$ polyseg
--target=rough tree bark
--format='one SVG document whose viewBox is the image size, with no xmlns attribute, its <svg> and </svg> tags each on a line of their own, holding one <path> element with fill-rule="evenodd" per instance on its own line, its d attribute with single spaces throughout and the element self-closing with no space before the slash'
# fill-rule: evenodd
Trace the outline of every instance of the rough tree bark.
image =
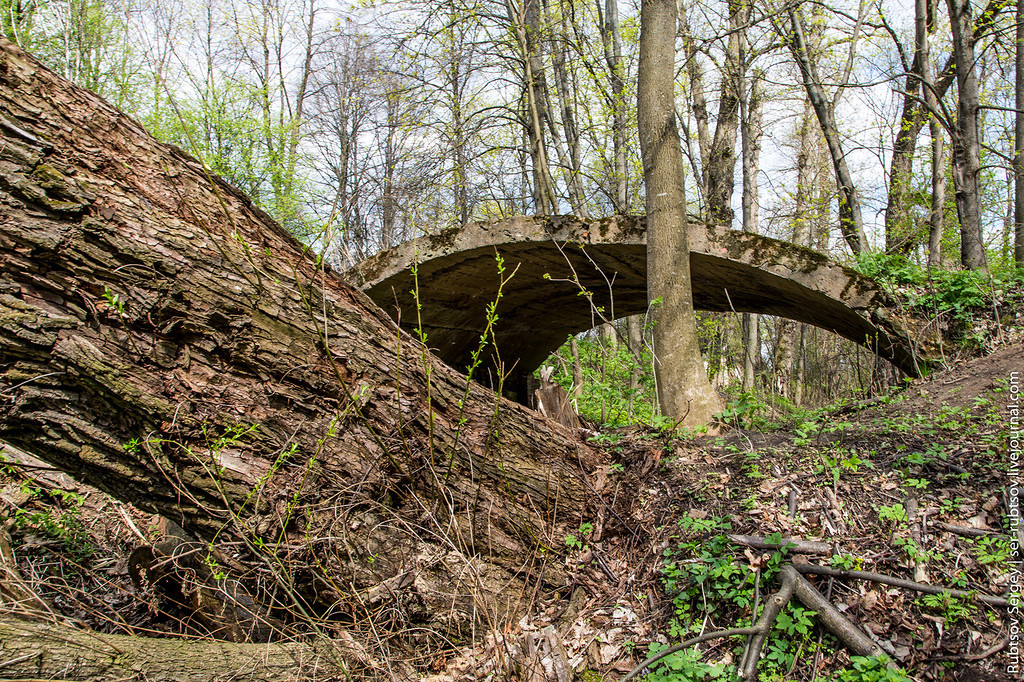
<svg viewBox="0 0 1024 682">
<path fill-rule="evenodd" d="M 721 411 L 721 401 L 708 380 L 698 345 L 690 279 L 689 259 L 677 257 L 688 252 L 687 223 L 681 148 L 675 117 L 674 82 L 676 7 L 674 0 L 645 0 L 642 4 L 637 104 L 638 126 L 644 172 L 648 223 L 647 231 L 648 299 L 662 301 L 654 311 L 653 349 L 660 411 L 687 426 L 706 424 L 714 414 Z"/>
<path fill-rule="evenodd" d="M 544 554 L 558 550 L 567 531 L 587 516 L 590 496 L 586 471 L 596 456 L 561 427 L 466 380 L 440 363 L 359 292 L 339 279 L 238 191 L 207 173 L 182 151 L 156 142 L 140 126 L 92 94 L 68 84 L 11 43 L 0 42 L 0 425 L 0 438 L 127 502 L 168 517 L 198 535 L 238 541 L 242 560 L 259 566 L 295 610 L 343 609 L 385 584 L 406 620 L 449 632 L 487 618 L 493 626 L 522 608 L 538 589 L 562 584 L 566 576 Z"/>
<path fill-rule="evenodd" d="M 297 682 L 345 679 L 343 670 L 375 665 L 384 667 L 380 661 L 374 661 L 358 644 L 311 646 L 303 643 L 245 644 L 179 639 L 138 638 L 122 635 L 98 634 L 39 622 L 0 618 L 0 640 L 5 663 L 4 674 L 14 679 L 60 679 L 125 680 L 144 679 L 148 682 L 203 682 L 232 679 L 242 676 L 250 682 Z"/>
<path fill-rule="evenodd" d="M 978 118 L 980 98 L 974 47 L 973 23 L 970 14 L 970 2 L 966 0 L 947 0 L 953 39 L 953 51 L 958 89 L 957 123 L 952 145 L 954 190 L 961 230 L 961 263 L 966 269 L 986 270 L 987 264 L 981 227 L 979 174 L 981 165 L 980 158 L 981 143 Z"/>
</svg>

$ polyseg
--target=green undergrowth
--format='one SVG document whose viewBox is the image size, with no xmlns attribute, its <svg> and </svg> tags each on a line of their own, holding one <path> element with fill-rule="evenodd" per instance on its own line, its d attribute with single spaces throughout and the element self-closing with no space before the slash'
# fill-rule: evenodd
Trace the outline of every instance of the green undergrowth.
<svg viewBox="0 0 1024 682">
<path fill-rule="evenodd" d="M 779 546 L 778 550 L 756 556 L 748 550 L 744 553 L 727 535 L 733 531 L 732 522 L 726 517 L 683 515 L 663 554 L 661 573 L 662 586 L 673 607 L 666 632 L 669 641 L 680 641 L 705 631 L 751 626 L 756 620 L 768 597 L 776 588 L 780 569 L 786 560 L 786 547 L 780 534 L 768 535 L 766 540 Z M 818 632 L 813 613 L 793 598 L 783 609 L 775 621 L 766 642 L 758 669 L 759 681 L 772 682 L 790 679 L 799 662 L 817 657 L 835 658 L 839 644 L 830 634 Z M 742 660 L 746 638 L 738 637 L 712 649 L 710 655 L 689 649 L 669 655 L 656 664 L 645 679 L 651 682 L 684 682 L 709 679 L 739 680 L 736 661 Z M 871 680 L 910 680 L 903 671 L 887 669 L 885 661 L 853 656 L 848 667 L 840 667 L 831 679 L 864 682 Z M 653 643 L 649 649 L 650 655 L 664 650 L 668 645 Z M 843 559 L 837 556 L 833 562 L 842 563 Z"/>
<path fill-rule="evenodd" d="M 912 263 L 904 255 L 885 253 L 865 253 L 858 256 L 856 267 L 862 273 L 884 285 L 895 298 L 914 312 L 929 318 L 948 317 L 947 329 L 951 339 L 969 347 L 980 347 L 986 342 L 992 322 L 996 327 L 1015 323 L 1015 317 L 1007 314 L 1007 310 L 1024 308 L 1024 269 L 997 265 L 988 273 L 966 270 L 928 269 Z"/>
<path fill-rule="evenodd" d="M 577 392 L 572 373 L 572 358 L 565 352 L 569 346 L 564 346 L 559 352 L 567 356 L 556 355 L 554 381 L 573 397 L 578 414 L 589 421 L 614 428 L 636 423 L 647 424 L 657 423 L 657 416 L 654 411 L 654 381 L 649 351 L 645 348 L 641 354 L 645 361 L 640 363 L 624 342 L 609 344 L 593 333 L 577 338 L 578 360 L 582 375 L 581 389 Z"/>
<path fill-rule="evenodd" d="M 11 521 L 10 530 L 19 535 L 39 537 L 41 546 L 54 543 L 77 560 L 85 560 L 92 556 L 95 550 L 90 541 L 89 534 L 82 520 L 82 507 L 86 498 L 78 492 L 41 486 L 31 478 L 23 477 L 10 465 L 0 463 L 0 479 L 19 481 L 18 490 L 25 500 L 19 508 L 15 509 Z"/>
<path fill-rule="evenodd" d="M 943 387 L 947 382 L 908 385 L 869 400 L 840 402 L 821 409 L 774 409 L 755 393 L 741 394 L 730 400 L 721 416 L 722 434 L 708 438 L 680 440 L 677 454 L 688 459 L 673 472 L 677 492 L 672 499 L 683 515 L 665 529 L 659 577 L 668 615 L 650 654 L 704 632 L 749 627 L 756 619 L 755 605 L 777 590 L 779 569 L 789 560 L 782 549 L 765 553 L 742 547 L 728 537 L 733 533 L 759 536 L 778 543 L 783 536 L 835 543 L 833 556 L 811 556 L 810 562 L 842 570 L 871 571 L 910 580 L 923 580 L 950 590 L 999 594 L 998 577 L 1008 574 L 1012 548 L 1006 534 L 1007 518 L 999 513 L 1006 464 L 1008 379 L 994 379 L 974 397 Z M 926 594 L 851 580 L 836 583 L 832 603 L 847 604 L 852 621 L 881 626 L 911 672 L 941 674 L 951 664 L 931 662 L 960 655 L 975 637 L 979 648 L 992 645 L 1006 621 L 1000 610 L 949 592 Z M 886 661 L 848 655 L 837 641 L 817 624 L 813 614 L 794 600 L 786 606 L 770 632 L 757 678 L 766 682 L 816 678 L 856 682 L 908 680 L 906 670 L 889 668 Z M 746 638 L 736 637 L 669 655 L 653 667 L 646 680 L 668 682 L 709 679 L 736 680 Z M 942 530 L 942 524 L 967 528 L 977 519 L 993 534 L 974 538 Z M 935 642 L 921 643 L 921 634 L 937 626 L 946 634 Z M 856 596 L 870 592 L 877 595 L 877 604 L 868 606 Z M 922 513 L 927 514 L 927 535 L 922 538 Z"/>
</svg>

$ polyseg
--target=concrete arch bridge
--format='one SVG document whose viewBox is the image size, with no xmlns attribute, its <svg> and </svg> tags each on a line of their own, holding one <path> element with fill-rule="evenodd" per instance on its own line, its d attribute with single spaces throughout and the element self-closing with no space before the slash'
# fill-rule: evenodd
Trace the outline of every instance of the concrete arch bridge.
<svg viewBox="0 0 1024 682">
<path fill-rule="evenodd" d="M 420 319 L 429 345 L 442 360 L 461 371 L 466 368 L 485 328 L 487 306 L 496 299 L 502 277 L 497 266 L 496 253 L 504 260 L 505 277 L 516 271 L 502 291 L 493 332 L 502 366 L 511 370 L 506 386 L 516 394 L 530 374 L 572 334 L 582 332 L 602 322 L 594 306 L 609 320 L 647 311 L 645 218 L 619 216 L 588 221 L 567 215 L 478 222 L 400 244 L 365 260 L 344 274 L 410 332 Z M 830 330 L 882 356 L 910 375 L 919 376 L 921 358 L 930 354 L 916 339 L 924 322 L 897 313 L 893 302 L 877 283 L 815 251 L 778 240 L 713 225 L 691 224 L 689 238 L 694 306 L 699 310 L 748 312 L 781 316 Z M 419 310 L 413 292 L 418 286 Z"/>
</svg>

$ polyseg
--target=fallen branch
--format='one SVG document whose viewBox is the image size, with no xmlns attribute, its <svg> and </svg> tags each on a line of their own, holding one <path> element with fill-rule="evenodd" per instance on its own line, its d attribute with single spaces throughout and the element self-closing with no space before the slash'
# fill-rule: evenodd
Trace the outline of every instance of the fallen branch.
<svg viewBox="0 0 1024 682">
<path fill-rule="evenodd" d="M 690 639 L 654 654 L 630 671 L 625 677 L 621 678 L 620 682 L 627 682 L 655 663 L 664 658 L 679 651 L 687 649 L 701 642 L 733 636 L 746 635 L 753 635 L 760 631 L 760 623 L 756 627 L 740 628 L 710 632 Z"/>
<path fill-rule="evenodd" d="M 808 564 L 794 565 L 795 570 L 803 574 L 811 574 L 839 578 L 857 580 L 864 580 L 929 594 L 935 594 L 948 593 L 954 596 L 972 599 L 994 606 L 1006 606 L 1008 602 L 1005 598 L 983 595 L 972 592 L 941 586 L 934 586 L 871 572 L 852 570 L 843 570 L 827 567 Z"/>
<path fill-rule="evenodd" d="M 815 612 L 818 620 L 826 629 L 840 640 L 846 648 L 861 656 L 882 656 L 884 653 L 881 648 L 866 635 L 799 573 L 793 565 L 788 565 L 782 568 L 783 578 L 794 582 L 794 594 L 804 605 Z"/>
<path fill-rule="evenodd" d="M 756 625 L 757 632 L 749 639 L 743 658 L 739 667 L 741 678 L 750 679 L 756 679 L 756 669 L 765 641 L 773 623 L 781 611 L 788 603 L 792 597 L 794 585 L 792 579 L 784 575 L 782 584 L 779 591 L 766 600 L 764 610 Z"/>
<path fill-rule="evenodd" d="M 654 654 L 630 671 L 620 682 L 627 682 L 655 663 L 670 655 L 705 641 L 743 635 L 750 637 L 743 656 L 738 666 L 740 679 L 755 680 L 762 650 L 775 620 L 794 595 L 809 609 L 815 612 L 818 621 L 848 649 L 858 655 L 879 657 L 884 655 L 882 649 L 869 638 L 851 621 L 840 612 L 790 564 L 780 570 L 781 583 L 779 591 L 766 600 L 765 607 L 756 623 L 751 627 L 710 632 L 690 639 Z"/>
<path fill-rule="evenodd" d="M 936 521 L 930 521 L 929 525 L 954 534 L 966 537 L 997 537 L 1004 538 L 1009 537 L 1004 534 L 999 533 L 995 531 L 978 529 L 954 525 Z"/>
<path fill-rule="evenodd" d="M 790 538 L 782 538 L 780 542 L 770 542 L 764 537 L 745 535 L 728 535 L 729 539 L 735 543 L 759 549 L 778 550 L 784 548 L 790 553 L 795 552 L 810 554 L 831 554 L 833 550 L 832 545 L 828 543 Z"/>
</svg>

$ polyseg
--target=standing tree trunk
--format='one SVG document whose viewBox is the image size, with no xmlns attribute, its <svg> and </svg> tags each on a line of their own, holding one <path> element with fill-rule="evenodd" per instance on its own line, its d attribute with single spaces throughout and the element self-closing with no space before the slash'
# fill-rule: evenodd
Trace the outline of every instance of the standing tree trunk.
<svg viewBox="0 0 1024 682">
<path fill-rule="evenodd" d="M 904 84 L 903 105 L 899 129 L 894 140 L 892 161 L 890 169 L 890 188 L 885 216 L 885 247 L 887 252 L 909 254 L 917 245 L 919 237 L 915 230 L 913 217 L 910 213 L 907 200 L 912 178 L 914 152 L 921 127 L 913 125 L 913 118 L 920 115 L 918 94 L 921 89 L 922 69 L 927 66 L 921 61 L 924 42 L 927 38 L 927 33 L 922 31 L 920 26 L 916 25 L 915 36 L 915 57 Z"/>
<path fill-rule="evenodd" d="M 556 212 L 558 204 L 550 174 L 544 131 L 547 126 L 548 111 L 546 105 L 546 82 L 540 42 L 541 22 L 540 0 L 506 0 L 507 13 L 516 35 L 523 67 L 523 85 L 525 100 L 525 125 L 533 167 L 533 193 L 536 213 L 544 215 Z"/>
<path fill-rule="evenodd" d="M 627 343 L 635 361 L 632 365 L 630 372 L 628 414 L 631 420 L 634 415 L 634 405 L 640 389 L 640 377 L 643 366 L 643 328 L 640 314 L 627 317 Z"/>
<path fill-rule="evenodd" d="M 730 28 L 725 57 L 725 66 L 722 76 L 717 121 L 704 171 L 706 178 L 706 198 L 709 220 L 715 223 L 732 226 L 734 212 L 731 205 L 734 186 L 737 132 L 739 123 L 740 79 L 744 78 L 740 44 L 745 30 L 741 27 L 745 22 L 744 2 L 737 0 L 729 0 L 729 24 Z"/>
<path fill-rule="evenodd" d="M 1014 261 L 1018 267 L 1024 267 L 1024 2 L 1017 2 L 1016 22 L 1015 65 L 1016 69 L 1015 84 L 1015 103 L 1017 111 L 1015 115 L 1015 154 L 1014 159 L 1015 181 L 1014 206 Z"/>
<path fill-rule="evenodd" d="M 699 57 L 699 53 L 691 30 L 686 12 L 688 4 L 683 0 L 677 0 L 677 11 L 679 28 L 689 80 L 689 86 L 691 109 L 695 123 L 700 165 L 700 169 L 694 168 L 699 193 L 697 199 L 705 210 L 700 214 L 705 215 L 711 210 L 706 206 L 707 190 L 707 169 L 709 165 L 711 137 L 708 121 L 709 117 L 704 87 L 703 72 Z"/>
<path fill-rule="evenodd" d="M 445 69 L 447 80 L 447 94 L 452 124 L 450 135 L 452 160 L 452 181 L 458 227 L 469 223 L 471 214 L 468 182 L 469 176 L 467 153 L 467 137 L 464 107 L 465 91 L 468 78 L 462 63 L 462 50 L 453 48 L 450 52 L 451 63 Z M 456 26 L 453 9 L 450 18 L 450 23 Z M 454 45 L 456 40 L 453 36 L 452 41 Z"/>
<path fill-rule="evenodd" d="M 928 5 L 936 0 L 916 0 L 915 6 L 916 18 L 915 32 L 919 37 L 918 42 L 920 70 L 922 80 L 924 84 L 925 100 L 929 113 L 929 131 L 931 143 L 931 179 L 932 189 L 929 222 L 929 232 L 927 262 L 929 267 L 936 268 L 941 264 L 941 242 L 944 226 L 946 180 L 945 171 L 943 130 L 937 117 L 938 103 L 931 73 L 930 38 L 929 16 L 934 16 L 934 3 L 930 10 Z"/>
<path fill-rule="evenodd" d="M 759 197 L 757 181 L 762 132 L 762 90 L 760 77 L 756 74 L 752 84 L 748 86 L 747 43 L 746 28 L 739 29 L 739 25 L 745 25 L 749 17 L 749 9 L 745 4 L 742 14 L 738 8 L 730 21 L 737 28 L 736 35 L 738 46 L 738 64 L 737 68 L 741 129 L 742 171 L 742 222 L 744 232 L 758 232 Z M 756 314 L 744 313 L 742 319 L 744 358 L 741 384 L 743 392 L 754 390 L 755 357 L 760 357 L 759 336 L 759 318 Z"/>
<path fill-rule="evenodd" d="M 734 188 L 736 157 L 735 149 L 739 120 L 740 36 L 744 10 L 742 2 L 729 2 L 729 17 L 730 29 L 727 40 L 725 66 L 722 76 L 716 123 L 713 137 L 708 124 L 709 117 L 699 53 L 687 20 L 685 3 L 679 2 L 677 7 L 690 84 L 691 106 L 696 125 L 700 164 L 699 183 L 707 220 L 719 224 L 730 225 L 734 217 L 731 201 Z"/>
<path fill-rule="evenodd" d="M 613 153 L 614 153 L 614 182 L 613 203 L 616 214 L 625 214 L 629 212 L 628 189 L 628 168 L 626 140 L 626 129 L 627 123 L 626 104 L 624 96 L 625 82 L 623 77 L 622 50 L 617 5 L 617 0 L 605 0 L 605 9 L 600 28 L 606 64 L 608 68 L 611 91 Z M 600 0 L 596 0 L 599 13 L 601 8 Z"/>
<path fill-rule="evenodd" d="M 759 163 L 762 107 L 758 87 L 755 83 L 754 92 L 750 100 L 750 111 L 743 114 L 744 123 L 743 134 L 743 230 L 749 232 L 758 232 L 758 203 L 757 178 Z M 744 337 L 744 357 L 742 381 L 743 391 L 753 390 L 756 358 L 760 357 L 759 316 L 753 313 L 742 313 L 742 326 Z"/>
<path fill-rule="evenodd" d="M 443 365 L 361 294 L 340 279 L 245 197 L 177 149 L 157 143 L 138 125 L 93 95 L 68 84 L 12 44 L 0 40 L 0 421 L 0 438 L 141 509 L 165 515 L 202 537 L 235 540 L 240 560 L 268 568 L 295 609 L 310 611 L 369 598 L 368 589 L 400 589 L 408 598 L 396 613 L 454 633 L 485 618 L 500 625 L 521 607 L 519 595 L 566 580 L 560 562 L 544 559 L 589 512 L 585 467 L 595 464 L 595 454 L 559 426 L 490 393 Z"/>
<path fill-rule="evenodd" d="M 979 178 L 981 142 L 979 132 L 979 88 L 975 65 L 974 41 L 969 0 L 947 0 L 953 39 L 953 51 L 958 89 L 957 125 L 953 140 L 953 176 L 956 201 L 961 231 L 961 264 L 967 269 L 986 270 L 987 266 L 981 227 Z"/>
<path fill-rule="evenodd" d="M 886 219 L 887 231 L 890 220 L 897 221 L 905 210 L 907 199 L 905 195 L 909 188 L 906 182 L 902 179 L 910 170 L 918 136 L 922 128 L 929 119 L 929 111 L 936 111 L 933 105 L 927 104 L 927 95 L 929 91 L 926 87 L 926 100 L 923 106 L 920 100 L 909 102 L 905 99 L 900 125 L 890 164 L 890 187 Z M 1011 4 L 1005 0 L 990 0 L 973 26 L 973 35 L 976 39 L 990 29 L 1002 11 Z M 936 100 L 941 100 L 950 86 L 955 76 L 954 59 L 952 55 L 942 70 L 935 79 L 931 91 Z M 934 16 L 934 5 L 929 11 L 929 16 Z"/>
<path fill-rule="evenodd" d="M 691 288 L 689 259 L 677 255 L 689 253 L 682 156 L 675 116 L 674 87 L 676 8 L 674 0 L 642 0 L 637 106 L 638 126 L 644 172 L 648 223 L 647 231 L 648 295 L 650 300 L 660 299 L 660 306 L 656 307 L 653 345 L 655 360 L 655 372 L 661 412 L 687 426 L 706 424 L 721 408 L 721 401 L 709 382 L 701 357 L 697 336 Z"/>
<path fill-rule="evenodd" d="M 567 154 L 563 154 L 557 130 L 553 117 L 549 117 L 549 125 L 558 150 L 573 213 L 582 218 L 590 218 L 584 195 L 580 135 L 575 113 L 576 94 L 574 84 L 566 68 L 565 43 L 568 39 L 568 29 L 565 8 L 559 8 L 560 20 L 560 33 L 552 40 L 552 63 L 562 127 L 565 132 L 565 145 Z"/>
<path fill-rule="evenodd" d="M 799 12 L 791 9 L 789 13 L 792 30 L 791 51 L 800 70 L 808 97 L 817 117 L 831 156 L 835 172 L 839 198 L 840 229 L 845 240 L 855 255 L 869 250 L 862 219 L 859 196 L 842 150 L 832 105 L 828 100 L 807 45 Z"/>
</svg>

